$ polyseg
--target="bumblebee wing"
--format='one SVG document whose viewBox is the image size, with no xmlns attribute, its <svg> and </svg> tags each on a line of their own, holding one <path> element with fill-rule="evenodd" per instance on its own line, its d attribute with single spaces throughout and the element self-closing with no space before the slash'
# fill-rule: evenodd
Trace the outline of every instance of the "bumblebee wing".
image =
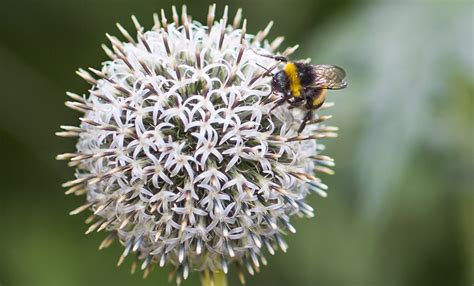
<svg viewBox="0 0 474 286">
<path fill-rule="evenodd" d="M 341 68 L 337 66 L 331 65 L 321 64 L 323 65 L 313 65 L 313 69 L 315 76 L 314 84 L 310 86 L 315 88 L 332 89 L 343 89 L 348 85 L 344 79 L 346 75 L 345 71 Z"/>
</svg>

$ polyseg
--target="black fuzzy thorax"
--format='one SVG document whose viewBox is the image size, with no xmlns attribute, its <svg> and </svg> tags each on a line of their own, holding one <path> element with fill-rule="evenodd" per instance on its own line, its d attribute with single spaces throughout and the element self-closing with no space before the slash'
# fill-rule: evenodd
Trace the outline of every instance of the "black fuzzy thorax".
<svg viewBox="0 0 474 286">
<path fill-rule="evenodd" d="M 311 64 L 300 62 L 295 62 L 298 72 L 298 77 L 300 80 L 301 86 L 304 88 L 314 83 L 316 76 L 316 75 L 313 68 Z"/>
</svg>

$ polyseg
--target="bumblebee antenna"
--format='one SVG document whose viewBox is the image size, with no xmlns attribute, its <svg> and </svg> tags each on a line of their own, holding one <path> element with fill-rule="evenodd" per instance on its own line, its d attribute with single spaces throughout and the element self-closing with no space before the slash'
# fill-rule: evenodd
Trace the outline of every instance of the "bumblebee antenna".
<svg viewBox="0 0 474 286">
<path fill-rule="evenodd" d="M 256 63 L 256 65 L 264 69 L 266 72 L 266 73 L 264 74 L 269 75 L 273 77 L 274 75 L 269 69 L 263 66 L 258 63 Z"/>
<path fill-rule="evenodd" d="M 251 49 L 254 53 L 260 56 L 261 56 L 273 59 L 277 61 L 284 62 L 288 62 L 288 58 L 284 56 L 277 56 L 265 54 L 262 54 L 257 52 L 253 49 Z"/>
</svg>

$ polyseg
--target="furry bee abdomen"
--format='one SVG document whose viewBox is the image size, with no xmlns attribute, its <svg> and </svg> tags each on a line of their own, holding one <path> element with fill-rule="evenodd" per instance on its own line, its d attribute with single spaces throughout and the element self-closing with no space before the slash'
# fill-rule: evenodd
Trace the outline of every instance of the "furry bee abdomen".
<svg viewBox="0 0 474 286">
<path fill-rule="evenodd" d="M 312 102 L 312 106 L 313 108 L 317 108 L 321 107 L 324 102 L 326 98 L 327 93 L 327 89 L 320 89 L 315 92 Z"/>
</svg>

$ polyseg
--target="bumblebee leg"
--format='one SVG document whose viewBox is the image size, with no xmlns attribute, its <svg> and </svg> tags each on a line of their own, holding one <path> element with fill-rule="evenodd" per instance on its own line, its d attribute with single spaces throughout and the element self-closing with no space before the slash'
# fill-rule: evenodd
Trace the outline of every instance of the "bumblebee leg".
<svg viewBox="0 0 474 286">
<path fill-rule="evenodd" d="M 312 119 L 313 115 L 313 111 L 311 110 L 309 110 L 306 114 L 298 130 L 298 134 L 300 134 L 304 129 L 307 123 L 308 122 Z"/>
<path fill-rule="evenodd" d="M 268 95 L 263 96 L 263 98 L 261 102 L 262 105 L 265 105 L 270 102 L 270 97 L 271 99 L 272 94 L 275 94 L 274 90 L 272 89 Z"/>
<path fill-rule="evenodd" d="M 301 101 L 289 101 L 288 99 L 288 102 L 290 106 L 287 108 L 291 110 L 292 109 L 300 107 L 305 103 Z"/>
<path fill-rule="evenodd" d="M 302 97 L 294 97 L 292 101 L 288 101 L 289 104 L 293 107 L 298 107 L 302 105 L 303 103 L 304 105 L 304 98 Z"/>
<path fill-rule="evenodd" d="M 286 94 L 280 99 L 279 99 L 269 111 L 270 114 L 276 107 L 277 107 L 281 105 L 287 101 L 289 97 L 289 96 L 290 95 Z"/>
</svg>

